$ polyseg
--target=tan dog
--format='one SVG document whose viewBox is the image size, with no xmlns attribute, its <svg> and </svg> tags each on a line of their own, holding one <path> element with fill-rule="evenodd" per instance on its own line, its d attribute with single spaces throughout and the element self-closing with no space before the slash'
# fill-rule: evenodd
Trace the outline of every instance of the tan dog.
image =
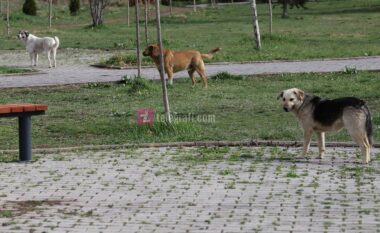
<svg viewBox="0 0 380 233">
<path fill-rule="evenodd" d="M 286 90 L 282 91 L 278 97 L 281 101 L 282 106 L 286 112 L 293 112 L 296 116 L 304 132 L 304 155 L 306 155 L 309 149 L 312 133 L 316 132 L 318 137 L 319 157 L 323 158 L 325 150 L 325 132 L 330 131 L 337 131 L 345 127 L 352 138 L 359 146 L 361 150 L 363 163 L 368 163 L 370 160 L 370 150 L 372 143 L 372 136 L 373 132 L 370 112 L 364 101 L 354 97 L 346 97 L 330 100 L 321 98 L 317 96 L 305 93 L 301 90 L 296 88 Z"/>
<path fill-rule="evenodd" d="M 188 73 L 192 81 L 192 86 L 195 87 L 195 70 L 202 79 L 204 83 L 204 87 L 207 88 L 207 78 L 205 74 L 205 67 L 204 63 L 203 58 L 212 59 L 214 54 L 220 50 L 220 48 L 216 48 L 212 50 L 207 54 L 203 54 L 198 51 L 192 50 L 174 51 L 164 48 L 163 52 L 164 62 L 164 68 L 165 72 L 168 76 L 169 84 L 172 85 L 173 81 L 173 74 L 179 71 L 188 70 Z M 159 45 L 153 44 L 145 48 L 143 55 L 145 56 L 149 56 L 153 59 L 158 69 L 160 65 L 159 61 L 160 49 Z"/>
</svg>

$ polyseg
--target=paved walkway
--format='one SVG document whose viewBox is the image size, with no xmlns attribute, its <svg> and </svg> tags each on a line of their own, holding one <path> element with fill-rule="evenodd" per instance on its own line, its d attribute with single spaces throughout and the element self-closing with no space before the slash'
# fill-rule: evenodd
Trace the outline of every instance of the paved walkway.
<svg viewBox="0 0 380 233">
<path fill-rule="evenodd" d="M 132 233 L 137 232 L 181 233 L 190 232 L 224 233 L 241 232 L 248 233 L 261 232 L 265 233 L 280 232 L 327 232 L 378 233 L 380 229 L 380 150 L 375 150 L 372 163 L 363 167 L 355 149 L 328 148 L 326 158 L 321 161 L 315 158 L 316 152 L 308 159 L 299 157 L 300 150 L 280 148 L 234 148 L 207 149 L 201 148 L 160 148 L 72 153 L 49 155 L 39 155 L 37 161 L 32 163 L 0 163 L 0 232 L 77 232 Z"/>
<path fill-rule="evenodd" d="M 46 65 L 46 57 L 41 56 L 40 61 L 41 65 L 39 68 L 43 74 L 15 76 L 8 76 L 0 75 L 0 88 L 15 87 L 40 86 L 86 83 L 93 82 L 102 82 L 117 81 L 121 79 L 124 75 L 133 76 L 137 74 L 136 69 L 121 70 L 101 69 L 89 66 L 88 64 L 95 63 L 101 59 L 105 59 L 110 56 L 113 52 L 97 51 L 88 51 L 83 55 L 78 52 L 66 51 L 62 51 L 61 56 L 58 60 L 58 68 L 49 69 Z M 319 72 L 331 72 L 342 71 L 347 67 L 356 67 L 357 70 L 380 70 L 380 57 L 366 57 L 362 58 L 350 59 L 326 60 L 302 61 L 286 61 L 264 62 L 241 64 L 210 64 L 206 65 L 206 70 L 208 75 L 212 75 L 221 72 L 228 72 L 232 74 L 239 74 L 244 75 L 288 73 Z M 0 58 L 0 65 L 9 65 L 8 59 L 14 65 L 26 67 L 29 61 L 25 51 L 12 51 L 12 54 L 2 51 Z M 142 75 L 150 79 L 159 79 L 159 75 L 156 68 L 146 68 L 142 70 Z M 186 71 L 175 74 L 175 78 L 186 77 L 188 76 Z"/>
</svg>

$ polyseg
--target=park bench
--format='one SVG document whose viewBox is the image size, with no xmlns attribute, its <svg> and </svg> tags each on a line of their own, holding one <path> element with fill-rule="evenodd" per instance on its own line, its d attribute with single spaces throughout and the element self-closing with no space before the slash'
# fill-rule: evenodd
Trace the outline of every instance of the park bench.
<svg viewBox="0 0 380 233">
<path fill-rule="evenodd" d="M 7 117 L 18 117 L 19 131 L 19 157 L 20 161 L 31 161 L 32 157 L 32 138 L 31 131 L 32 133 L 31 120 L 31 116 L 38 115 L 43 115 L 48 108 L 48 105 L 38 104 L 27 104 L 21 103 L 23 104 L 0 104 L 0 118 Z"/>
</svg>

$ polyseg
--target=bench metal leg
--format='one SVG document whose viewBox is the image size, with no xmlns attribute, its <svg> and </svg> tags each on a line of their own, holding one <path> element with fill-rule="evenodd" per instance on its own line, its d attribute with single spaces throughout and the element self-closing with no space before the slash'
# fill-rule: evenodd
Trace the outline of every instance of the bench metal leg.
<svg viewBox="0 0 380 233">
<path fill-rule="evenodd" d="M 19 116 L 19 157 L 20 161 L 31 161 L 32 159 L 32 138 L 31 131 L 32 133 L 31 122 L 31 117 L 30 115 L 27 115 L 23 116 Z"/>
</svg>

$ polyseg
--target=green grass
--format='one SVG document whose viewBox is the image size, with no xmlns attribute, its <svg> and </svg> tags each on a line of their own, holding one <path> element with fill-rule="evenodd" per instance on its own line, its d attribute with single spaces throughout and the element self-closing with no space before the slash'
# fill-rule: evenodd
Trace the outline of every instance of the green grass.
<svg viewBox="0 0 380 233">
<path fill-rule="evenodd" d="M 0 66 L 0 74 L 14 74 L 25 73 L 36 72 L 35 70 L 29 69 L 18 68 L 12 67 Z"/>
<path fill-rule="evenodd" d="M 149 91 L 130 91 L 134 82 L 122 85 L 110 84 L 85 85 L 72 87 L 4 89 L 0 94 L 0 103 L 12 103 L 21 102 L 44 103 L 50 105 L 46 115 L 33 117 L 33 142 L 35 147 L 49 147 L 70 146 L 94 144 L 119 144 L 128 143 L 221 140 L 239 140 L 254 139 L 277 140 L 302 140 L 302 133 L 293 114 L 284 112 L 276 98 L 281 90 L 292 87 L 297 87 L 326 98 L 332 98 L 346 96 L 355 96 L 365 100 L 372 112 L 375 142 L 380 139 L 379 127 L 380 123 L 380 83 L 378 79 L 379 73 L 369 72 L 360 72 L 354 75 L 341 73 L 335 74 L 306 74 L 282 75 L 255 77 L 244 77 L 240 79 L 209 79 L 209 89 L 205 90 L 199 82 L 195 88 L 191 88 L 191 82 L 187 79 L 175 80 L 173 88 L 169 88 L 170 107 L 176 123 L 169 127 L 162 122 L 158 121 L 152 126 L 139 127 L 136 123 L 136 110 L 140 108 L 155 108 L 156 119 L 162 119 L 163 110 L 161 86 L 159 82 L 148 81 Z M 16 149 L 18 141 L 17 130 L 17 119 L 8 119 L 0 118 L 0 149 Z M 341 133 L 327 133 L 327 141 L 351 141 L 346 131 L 342 129 Z M 217 151 L 201 151 L 204 158 L 218 156 Z M 282 155 L 275 151 L 277 157 Z"/>
<path fill-rule="evenodd" d="M 380 25 L 380 2 L 376 0 L 366 0 L 327 1 L 307 2 L 308 10 L 294 8 L 290 11 L 290 19 L 281 19 L 281 6 L 274 8 L 273 32 L 270 36 L 268 32 L 268 8 L 266 4 L 258 4 L 258 9 L 262 41 L 262 49 L 257 51 L 252 40 L 251 9 L 249 5 L 222 6 L 217 9 L 200 10 L 196 13 L 192 13 L 191 9 L 175 8 L 176 15 L 172 17 L 166 16 L 169 8 L 163 7 L 162 27 L 164 45 L 172 49 L 197 49 L 205 52 L 215 47 L 223 47 L 222 51 L 215 56 L 214 61 L 245 61 L 283 59 L 297 59 L 362 56 L 380 55 L 380 47 L 378 43 L 380 36 L 378 32 Z M 16 33 L 27 25 L 31 32 L 41 36 L 45 35 L 58 35 L 61 40 L 61 48 L 87 48 L 128 49 L 135 48 L 135 30 L 133 20 L 129 28 L 126 23 L 126 7 L 112 7 L 106 10 L 104 19 L 105 25 L 95 29 L 87 26 L 91 23 L 88 10 L 84 6 L 78 16 L 70 16 L 67 7 L 54 7 L 54 13 L 53 28 L 49 31 L 47 27 L 47 5 L 39 3 L 39 16 L 35 17 L 23 15 L 20 10 L 14 10 L 11 15 L 12 34 L 8 37 L 6 36 L 0 37 L 0 49 L 24 49 L 23 45 L 15 40 Z M 149 43 L 156 42 L 155 24 L 152 20 L 149 24 Z M 5 29 L 5 21 L 0 21 L 0 27 Z M 146 42 L 141 42 L 143 48 Z"/>
</svg>

